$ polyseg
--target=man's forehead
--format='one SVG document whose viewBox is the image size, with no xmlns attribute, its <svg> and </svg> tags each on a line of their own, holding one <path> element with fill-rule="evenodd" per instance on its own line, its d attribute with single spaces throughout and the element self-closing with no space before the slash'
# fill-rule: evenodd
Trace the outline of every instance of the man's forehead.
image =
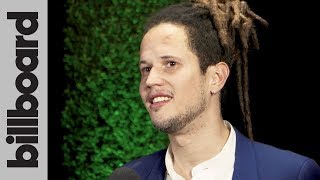
<svg viewBox="0 0 320 180">
<path fill-rule="evenodd" d="M 156 38 L 160 39 L 164 42 L 171 41 L 169 40 L 176 39 L 184 39 L 186 38 L 186 34 L 184 29 L 183 26 L 171 24 L 172 23 L 162 23 L 150 29 L 145 35 L 142 40 L 142 42 L 145 40 L 155 40 Z"/>
<path fill-rule="evenodd" d="M 140 47 L 140 60 L 143 63 L 152 59 L 165 59 L 168 57 L 180 57 L 189 51 L 186 35 L 182 26 L 180 26 L 168 23 L 163 23 L 152 28 L 147 32 L 142 40 Z"/>
<path fill-rule="evenodd" d="M 187 39 L 186 35 L 181 27 L 175 25 L 169 24 L 163 24 L 155 27 L 149 30 L 145 35 L 142 40 L 140 47 L 140 53 L 141 53 L 146 50 L 156 48 L 160 48 L 160 47 L 160 46 L 167 46 L 165 45 L 171 46 L 175 46 L 170 48 L 177 48 L 177 46 L 186 46 L 187 44 Z M 162 48 L 166 48 L 165 47 L 161 47 Z"/>
</svg>

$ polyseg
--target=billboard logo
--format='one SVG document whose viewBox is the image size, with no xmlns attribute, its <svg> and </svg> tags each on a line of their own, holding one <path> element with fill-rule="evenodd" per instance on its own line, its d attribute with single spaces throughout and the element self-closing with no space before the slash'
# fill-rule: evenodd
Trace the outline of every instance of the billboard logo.
<svg viewBox="0 0 320 180">
<path fill-rule="evenodd" d="M 38 22 L 38 12 L 7 12 L 7 19 L 15 20 L 15 25 L 16 29 L 20 34 L 16 35 L 16 58 L 15 60 L 16 66 L 21 72 L 16 78 L 15 83 L 16 89 L 22 94 L 15 100 L 15 109 L 11 109 L 7 110 L 7 134 L 6 141 L 9 145 L 15 143 L 20 145 L 16 150 L 14 160 L 7 160 L 7 167 L 38 167 L 38 157 L 39 153 L 37 149 L 34 145 L 38 143 L 38 99 L 32 94 L 38 87 L 38 79 L 35 74 L 31 73 L 38 67 L 38 40 L 30 39 L 30 35 L 34 34 L 37 30 L 39 25 Z M 30 157 L 26 157 L 28 152 Z"/>
</svg>

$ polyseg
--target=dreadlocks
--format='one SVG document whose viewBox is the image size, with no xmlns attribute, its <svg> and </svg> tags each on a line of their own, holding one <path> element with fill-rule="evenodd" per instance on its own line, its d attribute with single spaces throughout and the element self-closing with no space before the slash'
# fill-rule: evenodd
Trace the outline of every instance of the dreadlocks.
<svg viewBox="0 0 320 180">
<path fill-rule="evenodd" d="M 230 67 L 235 63 L 236 65 L 237 85 L 240 107 L 247 132 L 249 138 L 253 139 L 250 105 L 248 90 L 248 55 L 249 45 L 258 50 L 259 46 L 257 35 L 253 22 L 254 19 L 260 21 L 263 25 L 267 26 L 268 24 L 265 20 L 253 12 L 245 1 L 235 0 L 191 0 L 191 3 L 183 3 L 167 7 L 151 17 L 146 25 L 145 32 L 146 33 L 153 27 L 161 23 L 171 23 L 185 26 L 190 48 L 196 54 L 199 59 L 199 63 L 202 73 L 205 73 L 208 67 L 221 61 L 226 62 Z"/>
</svg>

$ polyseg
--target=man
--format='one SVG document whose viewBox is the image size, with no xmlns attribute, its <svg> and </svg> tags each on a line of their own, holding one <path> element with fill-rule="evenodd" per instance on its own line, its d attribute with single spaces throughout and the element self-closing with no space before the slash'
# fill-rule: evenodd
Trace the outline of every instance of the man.
<svg viewBox="0 0 320 180">
<path fill-rule="evenodd" d="M 257 35 L 253 25 L 253 19 L 266 24 L 264 20 L 249 9 L 246 3 L 238 0 L 222 1 L 201 0 L 190 3 L 184 3 L 167 7 L 150 18 L 140 48 L 140 69 L 141 73 L 140 94 L 155 127 L 168 134 L 170 142 L 168 148 L 126 164 L 125 167 L 134 171 L 140 178 L 153 180 L 158 179 L 174 180 L 189 179 L 216 179 L 220 180 L 233 179 L 249 180 L 258 179 L 278 180 L 305 179 L 320 179 L 320 167 L 310 158 L 253 141 L 250 116 L 247 82 L 247 53 L 250 45 L 258 49 Z M 237 72 L 240 107 L 244 117 L 249 139 L 243 135 L 227 121 L 223 119 L 221 111 L 221 103 L 222 93 L 232 65 L 236 66 Z"/>
</svg>

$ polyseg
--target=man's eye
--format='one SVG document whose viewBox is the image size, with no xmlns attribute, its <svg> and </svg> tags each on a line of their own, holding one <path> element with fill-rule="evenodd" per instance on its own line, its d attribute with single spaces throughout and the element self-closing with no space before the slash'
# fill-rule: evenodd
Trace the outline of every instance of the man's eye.
<svg viewBox="0 0 320 180">
<path fill-rule="evenodd" d="M 176 62 L 172 61 L 168 61 L 167 64 L 168 67 L 171 67 L 176 65 Z"/>
<path fill-rule="evenodd" d="M 151 68 L 152 67 L 144 67 L 140 70 L 143 72 L 150 72 Z"/>
</svg>

